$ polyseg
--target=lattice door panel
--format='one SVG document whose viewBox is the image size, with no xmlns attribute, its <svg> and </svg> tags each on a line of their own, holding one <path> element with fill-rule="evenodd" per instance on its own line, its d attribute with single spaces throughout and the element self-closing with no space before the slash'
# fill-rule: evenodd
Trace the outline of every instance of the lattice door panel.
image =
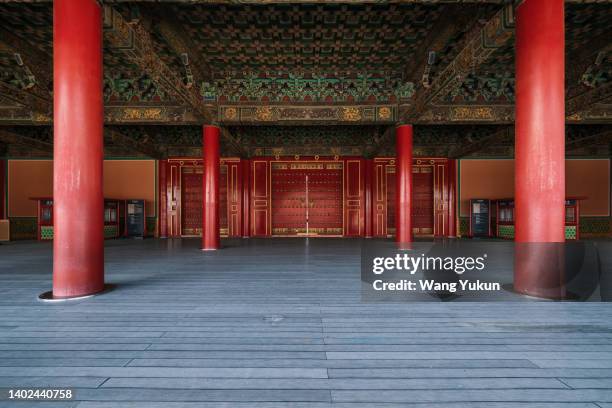
<svg viewBox="0 0 612 408">
<path fill-rule="evenodd" d="M 201 235 L 202 231 L 202 171 L 201 167 L 195 168 L 183 167 L 181 177 L 181 235 L 190 236 Z"/>
</svg>

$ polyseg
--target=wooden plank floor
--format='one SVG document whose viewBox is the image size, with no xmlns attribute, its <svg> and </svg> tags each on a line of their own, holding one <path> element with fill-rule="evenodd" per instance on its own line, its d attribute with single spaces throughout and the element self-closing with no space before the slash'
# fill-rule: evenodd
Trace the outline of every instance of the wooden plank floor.
<svg viewBox="0 0 612 408">
<path fill-rule="evenodd" d="M 76 399 L 70 402 L 18 403 L 0 402 L 0 407 L 158 408 L 233 407 L 256 408 L 299 407 L 467 407 L 612 408 L 612 303 L 562 303 L 529 301 L 494 303 L 435 302 L 423 303 L 362 303 L 360 295 L 360 240 L 322 239 L 227 240 L 225 249 L 210 254 L 197 251 L 197 240 L 106 241 L 106 280 L 118 286 L 113 292 L 77 303 L 58 305 L 40 304 L 35 296 L 51 287 L 51 245 L 36 243 L 14 243 L 0 246 L 0 387 L 75 387 Z M 609 266 L 612 262 L 612 250 L 601 261 Z M 510 270 L 497 270 L 498 274 L 511 276 Z"/>
</svg>

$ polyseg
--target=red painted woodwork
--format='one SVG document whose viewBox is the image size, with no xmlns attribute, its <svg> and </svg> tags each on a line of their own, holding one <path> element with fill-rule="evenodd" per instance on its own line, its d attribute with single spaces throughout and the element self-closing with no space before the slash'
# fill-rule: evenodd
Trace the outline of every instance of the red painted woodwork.
<svg viewBox="0 0 612 408">
<path fill-rule="evenodd" d="M 419 158 L 413 160 L 413 175 L 422 181 L 414 181 L 421 184 L 422 192 L 413 192 L 414 202 L 412 208 L 412 214 L 413 218 L 419 217 L 423 225 L 413 225 L 413 235 L 433 235 L 437 237 L 447 236 L 450 224 L 448 220 L 456 218 L 456 207 L 450 205 L 450 179 L 447 175 L 448 171 L 448 160 L 441 158 Z M 373 231 L 375 237 L 386 237 L 395 235 L 395 188 L 396 184 L 395 171 L 395 158 L 375 158 L 374 163 L 373 192 Z M 434 212 L 434 208 L 438 210 L 438 217 Z M 428 175 L 433 174 L 433 181 Z"/>
<path fill-rule="evenodd" d="M 355 159 L 345 159 L 345 199 L 344 204 L 345 222 L 344 235 L 350 237 L 363 236 L 365 227 L 364 219 L 365 215 L 364 184 L 364 159 L 355 158 Z"/>
<path fill-rule="evenodd" d="M 167 201 L 168 199 L 167 209 L 168 237 L 177 237 L 181 236 L 181 217 L 180 212 L 182 204 L 181 199 L 181 169 L 184 162 L 180 161 L 177 162 L 169 160 L 167 168 Z M 193 161 L 194 165 L 198 161 Z"/>
<path fill-rule="evenodd" d="M 168 235 L 168 218 L 166 215 L 168 211 L 168 185 L 167 174 L 168 160 L 159 160 L 158 164 L 159 196 L 158 236 L 165 239 Z"/>
<path fill-rule="evenodd" d="M 4 160 L 0 160 L 0 219 L 4 219 L 7 217 L 5 213 L 5 205 L 7 197 L 6 196 L 6 169 L 5 171 L 6 161 Z"/>
<path fill-rule="evenodd" d="M 539 243 L 516 246 L 514 280 L 514 288 L 521 293 L 547 297 L 564 297 L 565 291 L 562 279 L 564 272 L 561 245 L 546 245 L 545 243 L 564 243 L 565 162 L 564 62 L 564 0 L 524 0 L 516 9 L 516 112 L 515 135 L 515 239 L 517 243 Z"/>
<path fill-rule="evenodd" d="M 364 214 L 365 227 L 364 234 L 366 238 L 371 238 L 373 235 L 373 188 L 374 166 L 374 161 L 371 159 L 366 159 L 364 162 L 365 171 L 364 190 L 364 194 L 365 216 Z"/>
<path fill-rule="evenodd" d="M 396 157 L 397 155 L 396 173 L 396 240 L 400 245 L 412 242 L 412 219 L 411 215 L 412 205 L 412 147 L 413 129 L 411 125 L 403 125 L 396 128 Z"/>
<path fill-rule="evenodd" d="M 240 237 L 242 233 L 242 167 L 239 160 L 230 160 L 222 159 L 221 163 L 220 192 L 220 198 L 221 202 L 220 209 L 220 231 L 221 235 L 232 237 Z"/>
<path fill-rule="evenodd" d="M 166 187 L 165 192 L 167 199 L 166 212 L 160 208 L 161 213 L 167 220 L 167 234 L 172 237 L 201 235 L 202 229 L 202 175 L 203 171 L 201 159 L 172 158 L 167 161 L 166 168 Z M 221 235 L 233 237 L 239 237 L 242 233 L 242 174 L 241 168 L 243 164 L 239 158 L 225 158 L 220 160 L 220 218 L 219 226 Z M 188 176 L 187 181 L 184 180 L 186 174 L 196 173 L 198 177 Z M 160 198 L 165 193 L 161 191 Z M 227 193 L 221 194 L 222 191 Z"/>
<path fill-rule="evenodd" d="M 457 235 L 456 205 L 457 200 L 456 189 L 457 177 L 456 168 L 457 164 L 457 160 L 449 159 L 448 162 L 448 184 L 447 182 L 448 188 L 448 202 L 446 214 L 448 227 L 446 233 L 446 237 L 456 237 Z"/>
<path fill-rule="evenodd" d="M 412 220 L 412 233 L 416 235 L 433 235 L 434 231 L 434 170 L 438 167 L 426 166 L 414 166 L 412 169 L 412 206 L 411 210 Z M 438 220 L 438 213 L 436 210 L 436 219 Z"/>
<path fill-rule="evenodd" d="M 343 162 L 305 161 L 273 161 L 271 165 L 272 199 L 272 235 L 343 235 L 342 189 L 343 183 Z"/>
<path fill-rule="evenodd" d="M 202 215 L 202 193 L 203 171 L 201 166 L 185 166 L 181 168 L 181 209 L 180 213 L 181 221 L 181 236 L 201 236 L 203 222 Z"/>
<path fill-rule="evenodd" d="M 271 191 L 270 168 L 270 162 L 266 159 L 252 159 L 251 196 L 252 198 L 251 213 L 252 236 L 269 236 L 271 233 Z"/>
<path fill-rule="evenodd" d="M 248 237 L 251 235 L 250 230 L 250 220 L 251 186 L 250 182 L 251 178 L 251 162 L 248 158 L 241 161 L 242 169 L 242 177 L 241 181 L 242 195 L 242 237 Z"/>
<path fill-rule="evenodd" d="M 103 111 L 102 84 L 102 30 L 101 7 L 96 0 L 83 0 L 76 3 L 71 0 L 56 0 L 53 4 L 54 17 L 53 22 L 54 33 L 53 54 L 54 71 L 54 220 L 53 296 L 59 298 L 89 295 L 104 290 L 103 209 Z"/>
<path fill-rule="evenodd" d="M 220 246 L 219 205 L 220 204 L 219 195 L 220 161 L 219 138 L 220 140 L 220 129 L 215 126 L 203 126 L 203 185 L 202 190 L 203 194 L 202 211 L 203 215 L 202 238 L 202 250 L 217 250 Z"/>
<path fill-rule="evenodd" d="M 340 214 L 324 209 L 318 222 L 316 209 L 312 209 L 309 227 L 328 228 L 317 234 L 356 236 L 365 236 L 369 219 L 374 237 L 394 235 L 395 175 L 395 158 L 377 158 L 371 161 L 371 209 L 367 210 L 368 204 L 367 183 L 368 161 L 360 158 L 264 157 L 250 160 L 242 160 L 235 158 L 225 158 L 221 160 L 221 172 L 231 173 L 231 168 L 235 165 L 237 181 L 233 182 L 231 177 L 227 177 L 227 200 L 231 200 L 231 191 L 235 192 L 235 207 L 227 201 L 227 219 L 231 220 L 234 215 L 236 223 L 220 224 L 221 230 L 231 236 L 268 236 L 281 234 L 280 229 L 273 233 L 273 228 L 290 228 L 278 221 L 288 209 L 277 211 L 282 199 L 277 176 L 281 169 L 272 170 L 274 163 L 286 165 L 293 164 L 300 166 L 315 163 L 340 164 L 343 170 L 333 169 L 334 175 L 320 178 L 320 186 L 327 190 L 331 189 L 328 182 L 339 179 L 341 204 L 337 210 Z M 168 160 L 166 167 L 167 208 L 166 212 L 169 236 L 180 236 L 180 221 L 176 223 L 176 214 L 181 218 L 181 208 L 189 206 L 182 197 L 180 177 L 175 177 L 185 168 L 201 168 L 202 159 L 173 158 Z M 435 205 L 443 209 L 444 216 L 440 222 L 433 225 L 434 236 L 442 236 L 448 232 L 449 218 L 456 218 L 448 213 L 450 193 L 435 194 L 436 189 L 449 190 L 448 176 L 437 178 L 435 171 L 435 165 L 448 174 L 447 159 L 418 158 L 413 160 L 413 168 L 434 174 L 433 187 L 427 193 L 435 201 L 423 203 L 431 214 Z M 294 177 L 309 175 L 315 181 L 312 171 L 327 172 L 329 169 L 315 170 L 299 169 L 294 166 Z M 304 199 L 304 187 L 295 194 Z M 290 227 L 305 229 L 303 216 L 298 227 Z M 419 206 L 413 206 L 413 211 L 418 212 Z M 330 191 L 318 192 L 329 196 Z M 309 192 L 317 185 L 311 183 Z M 310 204 L 318 206 L 316 199 Z M 325 217 L 333 219 L 331 225 Z M 441 197 L 445 202 L 435 202 Z M 298 234 L 294 230 L 289 235 Z M 222 174 L 220 180 L 226 180 Z M 305 178 L 301 182 L 305 187 Z"/>
<path fill-rule="evenodd" d="M 227 211 L 228 211 L 228 179 L 229 181 L 228 172 L 228 166 L 223 163 L 220 165 L 219 182 L 219 220 L 220 234 L 228 236 L 228 219 L 229 219 Z"/>
</svg>

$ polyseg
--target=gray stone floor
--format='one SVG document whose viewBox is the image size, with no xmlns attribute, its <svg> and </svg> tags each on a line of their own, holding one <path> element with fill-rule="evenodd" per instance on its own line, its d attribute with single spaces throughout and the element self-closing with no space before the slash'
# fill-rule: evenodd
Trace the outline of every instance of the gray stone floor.
<svg viewBox="0 0 612 408">
<path fill-rule="evenodd" d="M 76 399 L 70 402 L 18 403 L 0 402 L 0 407 L 158 408 L 199 407 L 317 407 L 544 407 L 549 408 L 612 407 L 612 304 L 597 302 L 581 303 L 534 301 L 509 294 L 507 302 L 441 302 L 367 303 L 361 302 L 359 265 L 361 240 L 336 239 L 225 240 L 225 249 L 212 253 L 197 251 L 197 240 L 106 241 L 106 280 L 118 287 L 105 295 L 70 304 L 52 305 L 39 303 L 35 296 L 51 287 L 51 245 L 42 243 L 14 243 L 0 246 L 0 387 L 75 387 Z M 511 255 L 510 243 L 491 243 L 503 258 Z M 500 276 L 512 276 L 508 258 L 495 271 Z M 602 251 L 602 264 L 611 265 L 612 251 Z"/>
</svg>

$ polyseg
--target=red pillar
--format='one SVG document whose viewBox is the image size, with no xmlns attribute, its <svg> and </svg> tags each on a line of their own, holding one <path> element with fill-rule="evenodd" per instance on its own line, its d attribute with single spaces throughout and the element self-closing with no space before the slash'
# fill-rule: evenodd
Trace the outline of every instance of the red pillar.
<svg viewBox="0 0 612 408">
<path fill-rule="evenodd" d="M 374 163 L 374 159 L 365 159 L 365 178 L 364 182 L 365 202 L 365 238 L 372 238 L 373 234 L 373 185 Z"/>
<path fill-rule="evenodd" d="M 219 150 L 220 128 L 216 126 L 203 126 L 203 217 L 202 240 L 202 250 L 215 250 L 220 248 L 219 211 L 219 188 L 220 166 L 220 154 Z"/>
<path fill-rule="evenodd" d="M 83 0 L 76 3 L 71 0 L 55 0 L 53 4 L 54 18 L 53 22 L 54 34 L 53 58 L 54 66 L 54 219 L 53 296 L 57 298 L 83 296 L 98 292 L 104 289 L 103 228 L 103 111 L 102 86 L 102 31 L 101 8 L 96 0 Z"/>
<path fill-rule="evenodd" d="M 396 128 L 396 230 L 396 241 L 401 249 L 408 247 L 412 241 L 412 222 L 411 218 L 412 198 L 412 157 L 413 129 L 412 125 L 401 125 Z"/>
<path fill-rule="evenodd" d="M 447 232 L 447 237 L 451 238 L 455 238 L 457 236 L 456 213 L 456 199 L 457 201 L 456 192 L 457 174 L 456 170 L 457 166 L 457 160 L 453 159 L 448 159 L 448 199 L 447 222 L 448 227 Z"/>
<path fill-rule="evenodd" d="M 525 0 L 517 8 L 516 47 L 515 201 L 515 226 L 516 242 L 514 287 L 519 292 L 537 296 L 560 297 L 564 296 L 562 244 L 564 240 L 565 162 L 564 20 L 564 0 Z"/>
<path fill-rule="evenodd" d="M 250 193 L 251 183 L 250 185 L 251 177 L 251 161 L 248 159 L 241 159 L 242 169 L 242 234 L 243 238 L 250 237 Z"/>
</svg>

